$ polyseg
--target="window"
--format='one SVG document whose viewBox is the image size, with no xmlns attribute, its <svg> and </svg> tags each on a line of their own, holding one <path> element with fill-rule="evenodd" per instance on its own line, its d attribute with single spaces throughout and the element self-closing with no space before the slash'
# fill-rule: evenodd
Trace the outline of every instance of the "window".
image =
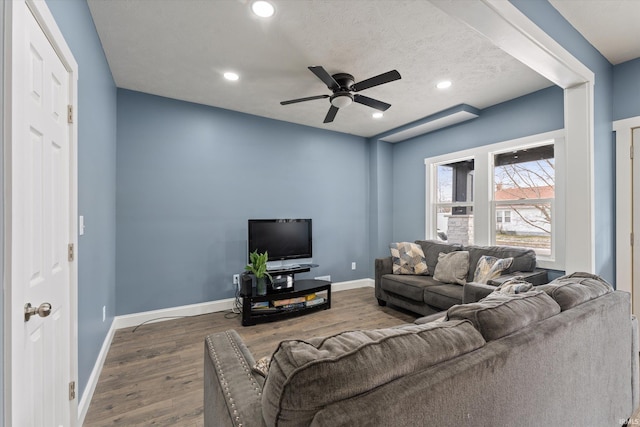
<svg viewBox="0 0 640 427">
<path fill-rule="evenodd" d="M 518 246 L 535 249 L 540 267 L 563 270 L 565 249 L 564 235 L 564 221 L 565 205 L 556 201 L 563 201 L 564 181 L 561 173 L 564 162 L 563 130 L 484 146 L 468 150 L 425 159 L 427 190 L 425 220 L 426 238 L 462 244 Z"/>
<path fill-rule="evenodd" d="M 536 251 L 537 256 L 552 257 L 552 232 L 553 204 L 555 196 L 555 175 L 554 146 L 550 144 L 541 146 L 493 154 L 493 203 L 497 215 L 493 238 L 494 244 L 532 248 Z M 513 211 L 513 222 L 510 216 Z"/>
<path fill-rule="evenodd" d="M 496 213 L 496 222 L 499 223 L 510 223 L 511 221 L 511 211 L 507 210 L 497 210 Z"/>
<path fill-rule="evenodd" d="M 466 159 L 457 162 L 436 165 L 436 200 L 435 204 L 436 216 L 436 236 L 438 240 L 449 241 L 464 244 L 473 244 L 473 185 L 474 159 Z"/>
</svg>

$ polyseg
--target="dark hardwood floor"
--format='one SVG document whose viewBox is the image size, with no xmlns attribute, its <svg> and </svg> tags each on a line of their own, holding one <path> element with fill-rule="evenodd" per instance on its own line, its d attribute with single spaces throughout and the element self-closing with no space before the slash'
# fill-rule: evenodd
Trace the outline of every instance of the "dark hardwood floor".
<svg viewBox="0 0 640 427">
<path fill-rule="evenodd" d="M 228 318 L 228 313 L 215 313 L 143 325 L 133 332 L 133 328 L 117 330 L 110 348 L 85 420 L 84 426 L 202 426 L 204 338 L 208 334 L 233 328 L 238 331 L 256 359 L 271 354 L 281 340 L 291 338 L 303 338 L 328 335 L 347 330 L 379 328 L 388 327 L 414 321 L 417 316 L 409 313 L 378 306 L 373 288 L 361 288 L 332 293 L 332 308 L 327 310 L 287 320 L 247 327 L 241 326 L 240 316 Z"/>
</svg>

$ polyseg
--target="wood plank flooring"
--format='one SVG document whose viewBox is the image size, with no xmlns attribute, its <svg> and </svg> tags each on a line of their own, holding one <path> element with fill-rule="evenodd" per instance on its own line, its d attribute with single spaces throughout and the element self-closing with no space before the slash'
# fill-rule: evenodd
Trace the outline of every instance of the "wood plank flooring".
<svg viewBox="0 0 640 427">
<path fill-rule="evenodd" d="M 117 330 L 109 351 L 83 426 L 177 426 L 182 427 L 203 426 L 203 379 L 204 337 L 210 333 L 232 329 L 237 330 L 256 359 L 271 354 L 281 340 L 291 338 L 306 338 L 314 336 L 324 336 L 347 330 L 389 327 L 414 321 L 417 315 L 384 307 L 378 307 L 373 288 L 360 288 L 332 293 L 332 308 L 292 319 L 247 327 L 241 326 L 240 316 L 228 318 L 228 313 L 215 313 L 143 325 L 133 332 L 133 328 Z"/>
</svg>

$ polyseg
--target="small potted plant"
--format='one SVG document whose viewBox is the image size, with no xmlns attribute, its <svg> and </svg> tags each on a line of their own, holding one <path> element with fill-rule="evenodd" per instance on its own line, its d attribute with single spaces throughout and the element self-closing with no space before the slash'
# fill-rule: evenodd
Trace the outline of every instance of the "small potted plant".
<svg viewBox="0 0 640 427">
<path fill-rule="evenodd" d="M 267 272 L 268 251 L 261 254 L 256 251 L 250 253 L 250 263 L 244 268 L 256 277 L 256 287 L 258 295 L 266 295 L 267 291 L 267 278 L 272 281 L 271 275 Z"/>
</svg>

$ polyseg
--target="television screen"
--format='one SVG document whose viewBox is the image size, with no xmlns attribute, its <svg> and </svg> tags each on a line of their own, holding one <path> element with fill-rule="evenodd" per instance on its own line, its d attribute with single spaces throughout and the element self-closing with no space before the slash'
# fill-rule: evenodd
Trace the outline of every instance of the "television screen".
<svg viewBox="0 0 640 427">
<path fill-rule="evenodd" d="M 253 252 L 257 250 L 259 253 L 268 252 L 269 261 L 280 260 L 306 258 L 312 257 L 312 223 L 311 219 L 250 219 L 248 222 L 248 249 L 249 253 Z"/>
</svg>

